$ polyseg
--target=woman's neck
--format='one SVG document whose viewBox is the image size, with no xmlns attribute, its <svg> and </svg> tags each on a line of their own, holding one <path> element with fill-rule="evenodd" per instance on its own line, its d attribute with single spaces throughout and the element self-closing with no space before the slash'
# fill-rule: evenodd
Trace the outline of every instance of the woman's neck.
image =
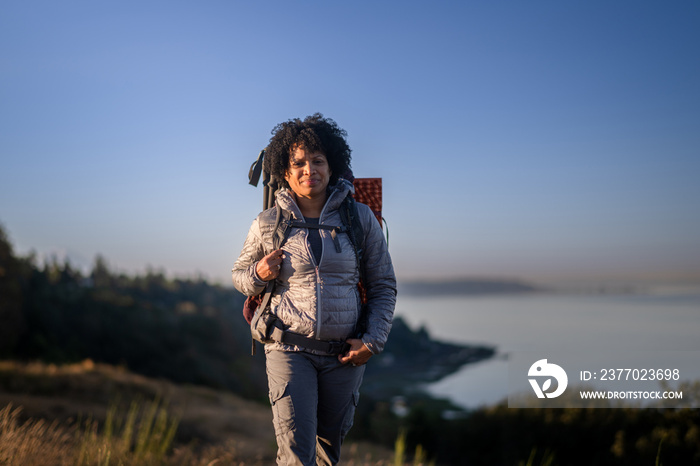
<svg viewBox="0 0 700 466">
<path fill-rule="evenodd" d="M 310 198 L 298 196 L 294 192 L 294 197 L 297 204 L 301 212 L 304 217 L 319 218 L 327 199 L 328 195 L 321 196 Z"/>
</svg>

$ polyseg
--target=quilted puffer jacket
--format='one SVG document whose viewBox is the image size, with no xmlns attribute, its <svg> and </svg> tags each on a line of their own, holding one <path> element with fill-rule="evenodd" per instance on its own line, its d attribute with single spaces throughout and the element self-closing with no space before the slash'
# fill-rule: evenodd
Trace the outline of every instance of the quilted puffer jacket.
<svg viewBox="0 0 700 466">
<path fill-rule="evenodd" d="M 361 301 L 357 287 L 359 273 L 352 244 L 346 233 L 337 234 L 341 251 L 337 252 L 329 231 L 321 229 L 322 251 L 320 263 L 316 262 L 307 241 L 308 230 L 304 228 L 292 228 L 282 248 L 284 252 L 282 265 L 271 301 L 271 312 L 277 316 L 288 330 L 315 339 L 329 341 L 344 341 L 352 335 L 359 317 Z M 392 263 L 381 228 L 369 207 L 357 202 L 358 216 L 365 232 L 365 247 L 363 256 L 368 303 L 366 332 L 361 339 L 374 354 L 382 352 L 391 327 L 396 297 L 396 281 Z M 246 296 L 261 294 L 267 284 L 255 272 L 256 263 L 273 249 L 272 243 L 275 215 L 275 208 L 263 212 L 253 221 L 241 253 L 232 270 L 233 285 Z M 319 220 L 321 225 L 343 226 L 338 209 L 346 195 L 355 190 L 350 182 L 341 179 L 331 190 Z M 304 220 L 290 190 L 281 190 L 275 200 L 281 208 L 289 211 L 293 219 Z M 278 349 L 297 352 L 303 348 L 276 343 L 266 344 L 266 351 Z"/>
</svg>

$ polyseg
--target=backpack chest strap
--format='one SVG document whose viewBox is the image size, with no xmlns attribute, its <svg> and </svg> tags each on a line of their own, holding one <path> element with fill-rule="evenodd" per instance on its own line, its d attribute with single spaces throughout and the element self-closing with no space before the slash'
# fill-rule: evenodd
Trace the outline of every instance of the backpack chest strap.
<svg viewBox="0 0 700 466">
<path fill-rule="evenodd" d="M 289 226 L 293 227 L 311 229 L 322 229 L 330 231 L 331 237 L 333 241 L 335 248 L 338 253 L 342 252 L 341 246 L 337 234 L 340 233 L 347 232 L 346 228 L 342 226 L 333 226 L 329 225 L 317 224 L 308 223 L 300 221 L 289 221 Z"/>
</svg>

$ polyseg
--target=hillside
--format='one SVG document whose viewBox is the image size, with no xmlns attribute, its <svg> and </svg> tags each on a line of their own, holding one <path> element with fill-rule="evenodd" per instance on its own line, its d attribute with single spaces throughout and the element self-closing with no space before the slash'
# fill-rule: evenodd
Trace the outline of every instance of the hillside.
<svg viewBox="0 0 700 466">
<path fill-rule="evenodd" d="M 48 422 L 57 421 L 60 427 L 75 428 L 88 419 L 97 421 L 102 431 L 110 407 L 117 406 L 117 411 L 124 417 L 133 401 L 146 405 L 154 400 L 159 400 L 171 417 L 179 420 L 169 464 L 177 463 L 177 458 L 193 458 L 204 464 L 217 459 L 221 461 L 233 460 L 245 464 L 272 464 L 275 457 L 275 442 L 269 405 L 244 399 L 227 391 L 192 385 L 178 385 L 168 381 L 154 379 L 131 373 L 125 369 L 85 360 L 80 363 L 61 366 L 40 363 L 24 364 L 8 361 L 0 361 L 0 410 L 6 406 L 21 407 L 21 421 L 42 419 Z M 364 443 L 348 443 L 344 448 L 346 458 L 369 456 L 377 461 L 390 459 L 391 452 L 382 448 Z M 3 442 L 8 440 L 0 419 L 0 462 L 2 462 Z"/>
</svg>

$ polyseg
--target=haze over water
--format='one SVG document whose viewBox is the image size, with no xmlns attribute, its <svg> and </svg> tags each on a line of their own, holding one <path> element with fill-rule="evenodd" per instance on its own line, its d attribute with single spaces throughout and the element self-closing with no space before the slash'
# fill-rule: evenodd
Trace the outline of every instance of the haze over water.
<svg viewBox="0 0 700 466">
<path fill-rule="evenodd" d="M 502 401 L 508 394 L 508 363 L 502 358 L 512 352 L 540 351 L 554 359 L 561 353 L 591 353 L 604 356 L 614 361 L 616 355 L 628 352 L 638 352 L 642 355 L 636 363 L 645 368 L 650 362 L 643 359 L 667 352 L 698 352 L 695 361 L 682 370 L 683 380 L 700 380 L 700 297 L 700 289 L 693 287 L 671 292 L 640 294 L 585 295 L 581 294 L 537 294 L 446 297 L 442 298 L 416 297 L 399 298 L 397 313 L 405 317 L 411 325 L 423 324 L 435 338 L 467 344 L 484 344 L 497 347 L 499 356 L 493 360 L 466 366 L 459 372 L 431 386 L 431 393 L 451 398 L 458 403 L 470 407 Z"/>
</svg>

